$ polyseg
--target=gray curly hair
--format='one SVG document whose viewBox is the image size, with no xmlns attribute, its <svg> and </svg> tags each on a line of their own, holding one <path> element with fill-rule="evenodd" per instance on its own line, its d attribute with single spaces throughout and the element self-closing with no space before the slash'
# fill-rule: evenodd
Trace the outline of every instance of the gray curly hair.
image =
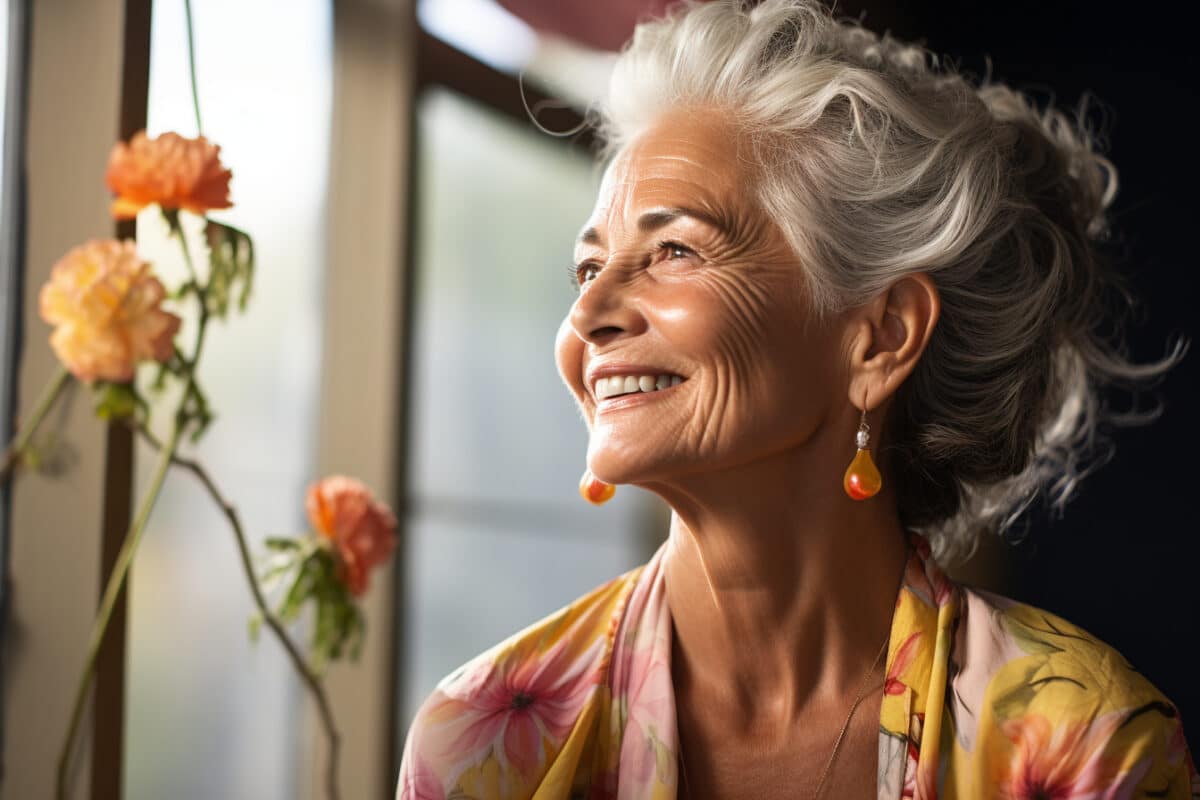
<svg viewBox="0 0 1200 800">
<path fill-rule="evenodd" d="M 663 19 L 641 23 L 615 63 L 607 98 L 588 111 L 603 143 L 602 161 L 609 161 L 669 106 L 698 105 L 727 108 L 746 138 L 763 208 L 781 228 L 803 264 L 814 321 L 864 303 L 902 277 L 920 271 L 932 276 L 941 297 L 941 317 L 915 370 L 897 392 L 877 443 L 881 466 L 896 488 L 902 525 L 928 537 L 936 557 L 947 563 L 968 555 L 985 532 L 1005 533 L 1043 489 L 1059 514 L 1083 477 L 1112 457 L 1111 442 L 1099 434 L 1099 423 L 1135 424 L 1152 420 L 1162 411 L 1110 413 L 1100 398 L 1100 385 L 1155 382 L 1184 356 L 1189 342 L 1179 338 L 1161 361 L 1140 365 L 1130 362 L 1112 297 L 1134 302 L 1123 280 L 1096 246 L 1108 236 L 1106 213 L 1118 186 L 1114 165 L 1096 150 L 1099 136 L 1088 129 L 1085 95 L 1074 121 L 1057 109 L 1040 110 L 1024 94 L 985 78 L 977 85 L 923 47 L 873 33 L 852 20 L 837 20 L 818 0 L 765 0 L 760 3 L 684 0 Z M 1115 324 L 1108 338 L 1097 329 Z"/>
</svg>

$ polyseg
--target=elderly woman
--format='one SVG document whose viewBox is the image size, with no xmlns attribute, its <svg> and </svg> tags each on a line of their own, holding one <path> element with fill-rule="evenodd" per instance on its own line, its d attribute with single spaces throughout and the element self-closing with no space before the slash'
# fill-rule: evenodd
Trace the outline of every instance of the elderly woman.
<svg viewBox="0 0 1200 800">
<path fill-rule="evenodd" d="M 1116 185 L 1113 167 L 1060 111 L 1039 111 L 1003 84 L 978 85 L 929 61 L 926 51 L 836 20 L 816 0 L 769 0 L 753 7 L 731 0 L 679 6 L 669 18 L 642 24 L 619 58 L 600 120 L 608 164 L 596 205 L 578 240 L 574 270 L 580 291 L 556 338 L 557 364 L 591 431 L 582 493 L 596 503 L 627 483 L 659 494 L 673 508 L 669 537 L 648 563 L 608 582 L 445 676 L 419 710 L 407 737 L 398 789 L 399 798 L 1023 798 L 1192 797 L 1200 790 L 1176 708 L 1114 650 L 1052 614 L 949 582 L 936 562 L 963 556 L 984 532 L 1004 529 L 1046 487 L 1060 506 L 1076 484 L 1100 414 L 1095 387 L 1106 380 L 1153 378 L 1183 356 L 1178 345 L 1162 363 L 1136 366 L 1094 330 L 1108 319 L 1105 290 L 1121 287 L 1095 250 Z"/>
</svg>

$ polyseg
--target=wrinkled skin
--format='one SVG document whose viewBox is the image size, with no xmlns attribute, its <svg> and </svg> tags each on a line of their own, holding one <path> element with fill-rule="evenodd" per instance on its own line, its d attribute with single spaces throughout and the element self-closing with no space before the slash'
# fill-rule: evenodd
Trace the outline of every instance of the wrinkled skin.
<svg viewBox="0 0 1200 800">
<path fill-rule="evenodd" d="M 889 400 L 917 363 L 936 322 L 939 305 L 934 283 L 922 273 L 899 280 L 871 302 L 817 325 L 807 311 L 801 265 L 780 231 L 756 202 L 743 139 L 719 109 L 677 108 L 666 112 L 610 163 L 576 253 L 582 288 L 558 332 L 555 359 L 591 431 L 586 464 L 602 481 L 640 486 L 661 496 L 673 509 L 665 577 L 674 635 L 672 667 L 680 735 L 690 798 L 808 796 L 816 786 L 843 722 L 888 631 L 906 550 L 887 473 L 880 494 L 856 503 L 842 491 L 842 474 L 855 453 L 854 437 L 865 395 L 874 448 Z M 876 667 L 822 793 L 825 797 L 874 797 L 876 747 L 884 668 Z M 645 364 L 686 378 L 683 384 L 633 405 L 598 404 L 584 378 L 589 367 L 611 361 Z M 648 227 L 639 224 L 646 212 L 692 208 L 708 221 L 681 214 Z"/>
</svg>

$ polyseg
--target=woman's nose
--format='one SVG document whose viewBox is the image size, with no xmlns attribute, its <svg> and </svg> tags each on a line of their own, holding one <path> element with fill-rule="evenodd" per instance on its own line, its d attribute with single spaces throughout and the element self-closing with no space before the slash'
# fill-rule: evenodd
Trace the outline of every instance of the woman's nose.
<svg viewBox="0 0 1200 800">
<path fill-rule="evenodd" d="M 570 313 L 571 324 L 579 337 L 588 343 L 602 345 L 622 335 L 635 335 L 641 332 L 646 323 L 640 311 L 629 280 L 619 270 L 610 267 L 601 269 L 597 276 L 584 286 Z"/>
</svg>

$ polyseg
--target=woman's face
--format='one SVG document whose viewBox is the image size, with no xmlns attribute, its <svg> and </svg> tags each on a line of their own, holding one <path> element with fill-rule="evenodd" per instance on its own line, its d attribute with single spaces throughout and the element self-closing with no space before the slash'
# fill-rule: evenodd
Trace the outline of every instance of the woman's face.
<svg viewBox="0 0 1200 800">
<path fill-rule="evenodd" d="M 820 329 L 808 318 L 800 265 L 784 237 L 755 202 L 751 175 L 738 159 L 738 138 L 722 113 L 709 109 L 677 109 L 666 113 L 611 163 L 575 251 L 581 292 L 558 330 L 556 364 L 590 428 L 587 464 L 596 476 L 610 483 L 641 483 L 744 464 L 802 445 L 818 430 L 835 402 L 846 404 L 845 379 L 838 374 L 840 348 L 830 328 Z M 659 385 L 664 374 L 682 377 L 667 389 L 605 397 L 608 392 L 627 390 L 624 379 L 650 377 Z M 596 396 L 598 374 L 609 384 Z"/>
</svg>

